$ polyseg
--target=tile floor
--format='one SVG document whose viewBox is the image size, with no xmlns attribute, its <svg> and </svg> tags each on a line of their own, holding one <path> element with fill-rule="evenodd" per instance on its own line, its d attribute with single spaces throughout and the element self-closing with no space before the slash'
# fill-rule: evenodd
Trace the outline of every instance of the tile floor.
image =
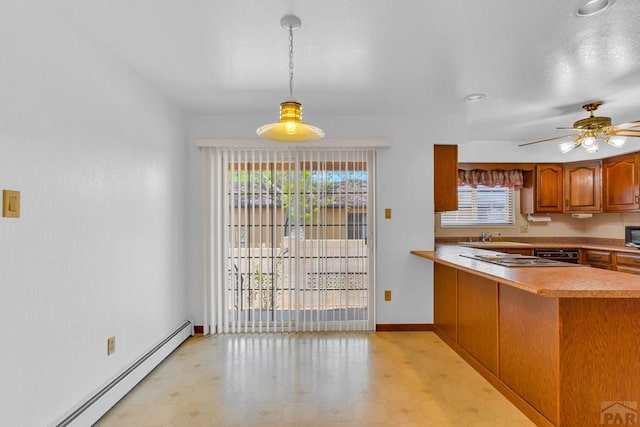
<svg viewBox="0 0 640 427">
<path fill-rule="evenodd" d="M 167 426 L 185 427 L 206 426 L 418 426 L 493 427 L 498 426 L 521 427 L 534 425 L 510 403 L 434 334 L 430 332 L 387 332 L 330 334 L 312 333 L 255 335 L 193 336 L 182 345 L 95 425 L 101 427 L 117 426 L 138 427 Z"/>
</svg>

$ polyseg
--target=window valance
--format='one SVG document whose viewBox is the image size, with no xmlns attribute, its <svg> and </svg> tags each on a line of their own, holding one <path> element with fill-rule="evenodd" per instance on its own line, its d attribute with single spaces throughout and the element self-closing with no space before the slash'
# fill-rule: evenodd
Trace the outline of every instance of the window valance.
<svg viewBox="0 0 640 427">
<path fill-rule="evenodd" d="M 486 170 L 477 169 L 473 170 L 458 170 L 458 185 L 466 185 L 476 189 L 478 185 L 490 187 L 503 187 L 512 188 L 515 190 L 520 190 L 523 186 L 523 175 L 522 170 L 502 170 L 498 169 L 492 170 Z"/>
</svg>

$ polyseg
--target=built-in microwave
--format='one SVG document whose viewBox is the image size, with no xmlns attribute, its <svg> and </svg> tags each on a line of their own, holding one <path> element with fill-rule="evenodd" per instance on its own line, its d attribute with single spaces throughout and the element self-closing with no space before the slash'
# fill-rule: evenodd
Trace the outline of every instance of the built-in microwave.
<svg viewBox="0 0 640 427">
<path fill-rule="evenodd" d="M 640 248 L 640 226 L 625 226 L 625 246 L 631 246 Z"/>
</svg>

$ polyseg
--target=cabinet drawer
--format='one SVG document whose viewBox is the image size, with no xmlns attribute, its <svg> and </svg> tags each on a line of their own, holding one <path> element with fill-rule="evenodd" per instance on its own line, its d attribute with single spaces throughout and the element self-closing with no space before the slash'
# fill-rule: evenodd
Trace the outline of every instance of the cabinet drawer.
<svg viewBox="0 0 640 427">
<path fill-rule="evenodd" d="M 611 263 L 612 257 L 610 252 L 594 250 L 586 250 L 586 259 L 589 264 L 593 262 L 598 263 Z"/>
<path fill-rule="evenodd" d="M 627 266 L 631 266 L 635 267 L 640 268 L 640 255 L 631 254 L 623 253 L 617 253 L 616 256 L 616 260 L 617 264 L 619 264 Z"/>
<path fill-rule="evenodd" d="M 629 266 L 623 265 L 618 265 L 616 269 L 616 271 L 620 272 L 633 274 L 638 275 L 640 275 L 640 266 L 636 267 Z"/>
<path fill-rule="evenodd" d="M 590 267 L 608 270 L 613 270 L 613 267 L 611 263 L 605 263 L 591 262 L 588 264 Z"/>
</svg>

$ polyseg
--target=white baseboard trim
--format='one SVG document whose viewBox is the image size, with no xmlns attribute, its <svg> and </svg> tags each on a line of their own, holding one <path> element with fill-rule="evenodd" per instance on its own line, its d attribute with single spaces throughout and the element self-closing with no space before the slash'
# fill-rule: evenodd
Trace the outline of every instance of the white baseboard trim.
<svg viewBox="0 0 640 427">
<path fill-rule="evenodd" d="M 84 427 L 94 424 L 98 420 L 157 366 L 186 339 L 193 334 L 193 326 L 191 321 L 185 321 L 183 324 L 138 359 L 113 379 L 97 390 L 58 420 L 50 426 L 61 427 L 73 426 Z"/>
</svg>

